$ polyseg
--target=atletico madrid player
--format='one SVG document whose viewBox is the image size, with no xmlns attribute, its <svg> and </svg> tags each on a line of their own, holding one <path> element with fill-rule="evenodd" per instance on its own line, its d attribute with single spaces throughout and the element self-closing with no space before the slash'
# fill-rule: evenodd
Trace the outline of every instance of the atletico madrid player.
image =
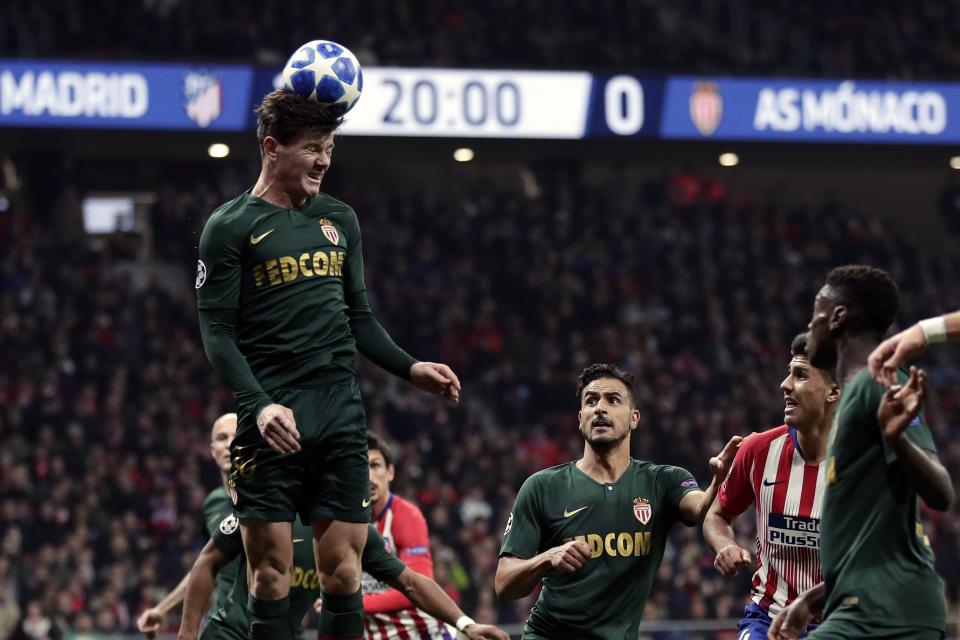
<svg viewBox="0 0 960 640">
<path fill-rule="evenodd" d="M 539 582 L 542 591 L 525 625 L 523 639 L 637 639 L 642 611 L 661 561 L 670 529 L 678 522 L 691 525 L 701 522 L 715 497 L 717 485 L 726 474 L 741 439 L 735 436 L 709 464 L 715 476 L 706 492 L 700 490 L 691 472 L 679 467 L 659 465 L 630 458 L 630 437 L 641 417 L 633 402 L 632 375 L 611 364 L 596 364 L 586 368 L 578 377 L 579 427 L 586 443 L 582 459 L 533 474 L 521 487 L 508 521 L 495 579 L 496 594 L 503 601 L 527 596 Z"/>
<path fill-rule="evenodd" d="M 714 563 L 719 572 L 729 577 L 750 563 L 750 552 L 736 544 L 731 523 L 751 505 L 755 506 L 756 538 L 756 569 L 753 577 L 751 599 L 738 626 L 738 640 L 764 640 L 775 615 L 805 590 L 820 582 L 819 535 L 823 487 L 825 483 L 825 457 L 831 421 L 840 392 L 831 371 L 812 367 L 806 355 L 807 335 L 799 334 L 792 342 L 788 374 L 780 386 L 784 396 L 784 425 L 764 432 L 750 435 L 743 440 L 727 477 L 720 487 L 717 499 L 708 512 L 703 525 L 705 539 L 717 555 Z"/>
</svg>

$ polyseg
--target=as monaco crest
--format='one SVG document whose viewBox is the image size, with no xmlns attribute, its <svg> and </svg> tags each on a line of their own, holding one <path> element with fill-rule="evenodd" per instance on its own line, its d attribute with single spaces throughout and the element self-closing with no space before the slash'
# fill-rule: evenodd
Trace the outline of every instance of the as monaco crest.
<svg viewBox="0 0 960 640">
<path fill-rule="evenodd" d="M 690 114 L 692 122 L 700 133 L 705 136 L 710 136 L 717 128 L 722 120 L 723 100 L 714 82 L 703 81 L 695 83 L 693 92 L 690 98 Z"/>
<path fill-rule="evenodd" d="M 333 244 L 338 245 L 339 243 L 339 234 L 337 230 L 328 219 L 324 218 L 319 221 L 322 230 L 326 238 Z"/>
<path fill-rule="evenodd" d="M 184 78 L 183 88 L 184 98 L 184 108 L 187 116 L 202 128 L 206 128 L 219 117 L 222 111 L 223 99 L 223 82 L 217 75 L 206 72 L 188 72 Z"/>
<path fill-rule="evenodd" d="M 634 515 L 642 524 L 646 525 L 649 521 L 652 515 L 652 507 L 650 502 L 646 499 L 637 497 L 634 501 L 633 506 Z"/>
</svg>

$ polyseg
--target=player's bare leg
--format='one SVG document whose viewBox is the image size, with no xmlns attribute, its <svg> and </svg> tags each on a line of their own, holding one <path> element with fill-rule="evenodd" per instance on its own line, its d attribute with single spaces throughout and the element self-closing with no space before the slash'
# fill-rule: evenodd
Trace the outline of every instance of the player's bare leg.
<svg viewBox="0 0 960 640">
<path fill-rule="evenodd" d="M 240 524 L 248 564 L 247 575 L 250 592 L 247 606 L 251 627 L 250 631 L 252 640 L 268 639 L 272 640 L 292 638 L 294 634 L 288 619 L 292 559 L 293 555 L 292 526 L 291 522 L 268 522 L 263 520 L 244 518 Z"/>
<path fill-rule="evenodd" d="M 360 590 L 361 572 L 360 558 L 366 541 L 368 527 L 367 523 L 351 523 L 327 519 L 317 519 L 312 522 L 314 550 L 323 593 L 323 606 L 319 623 L 319 639 L 358 639 L 364 636 L 363 602 Z"/>
</svg>

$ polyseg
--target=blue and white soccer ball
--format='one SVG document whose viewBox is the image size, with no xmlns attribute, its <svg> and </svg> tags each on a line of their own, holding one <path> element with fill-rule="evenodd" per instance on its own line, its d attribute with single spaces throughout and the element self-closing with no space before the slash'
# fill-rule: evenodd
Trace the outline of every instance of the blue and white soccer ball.
<svg viewBox="0 0 960 640">
<path fill-rule="evenodd" d="M 339 115 L 343 115 L 355 105 L 361 94 L 363 86 L 363 77 L 361 67 L 354 54 L 344 46 L 328 40 L 314 40 L 299 47 L 288 60 L 282 72 L 283 86 L 284 91 L 296 93 L 308 99 L 330 108 Z"/>
</svg>

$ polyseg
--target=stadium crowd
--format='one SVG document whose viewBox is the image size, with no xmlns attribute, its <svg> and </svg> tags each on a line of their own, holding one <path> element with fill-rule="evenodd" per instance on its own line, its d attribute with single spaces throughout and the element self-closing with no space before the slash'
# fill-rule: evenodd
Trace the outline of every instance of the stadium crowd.
<svg viewBox="0 0 960 640">
<path fill-rule="evenodd" d="M 955 78 L 960 64 L 960 8 L 957 3 L 929 0 L 896 3 L 865 0 L 790 2 L 786 0 L 688 0 L 666 3 L 653 0 L 419 0 L 398 3 L 387 0 L 333 4 L 294 0 L 280 4 L 243 0 L 213 0 L 201 3 L 178 0 L 65 0 L 57 3 L 28 0 L 6 0 L 0 19 L 0 55 L 12 57 L 55 57 L 193 59 L 279 64 L 301 43 L 331 34 L 352 48 L 364 64 L 431 66 L 584 68 L 634 68 L 651 71 L 916 78 L 935 77 Z"/>
<path fill-rule="evenodd" d="M 397 340 L 420 358 L 449 362 L 464 381 L 465 402 L 455 408 L 413 391 L 366 362 L 359 367 L 371 429 L 397 442 L 400 462 L 395 491 L 419 503 L 431 527 L 436 577 L 480 621 L 522 621 L 531 601 L 498 605 L 491 588 L 501 536 L 516 491 L 530 472 L 578 457 L 583 445 L 576 428 L 575 374 L 592 361 L 613 361 L 636 373 L 641 422 L 634 443 L 634 455 L 688 467 L 706 480 L 708 459 L 728 437 L 781 424 L 782 401 L 778 386 L 785 373 L 790 339 L 806 325 L 816 287 L 832 264 L 860 261 L 890 267 L 904 290 L 903 324 L 960 304 L 957 257 L 929 254 L 904 240 L 895 228 L 826 198 L 796 206 L 686 172 L 633 185 L 613 172 L 589 180 L 574 169 L 538 171 L 538 195 L 486 190 L 447 200 L 428 193 L 385 199 L 358 192 L 337 194 L 355 206 L 363 222 L 368 281 L 378 315 Z M 26 191 L 0 217 L 0 431 L 0 638 L 44 639 L 72 633 L 135 631 L 135 616 L 175 584 L 205 540 L 200 504 L 219 479 L 207 449 L 209 425 L 233 401 L 206 360 L 199 341 L 192 285 L 193 241 L 211 207 L 236 193 L 230 178 L 197 185 L 164 188 L 150 216 L 154 254 L 181 267 L 176 285 L 127 269 L 141 236 L 117 234 L 98 246 L 78 240 L 69 230 L 79 210 L 68 192 L 43 215 Z M 748 577 L 720 578 L 697 528 L 675 530 L 645 618 L 737 617 L 746 599 Z M 927 413 L 955 482 L 960 477 L 960 368 L 952 351 L 945 349 L 925 359 L 936 388 Z M 953 613 L 960 602 L 960 511 L 926 514 Z M 740 545 L 752 549 L 752 518 L 739 521 Z"/>
</svg>

